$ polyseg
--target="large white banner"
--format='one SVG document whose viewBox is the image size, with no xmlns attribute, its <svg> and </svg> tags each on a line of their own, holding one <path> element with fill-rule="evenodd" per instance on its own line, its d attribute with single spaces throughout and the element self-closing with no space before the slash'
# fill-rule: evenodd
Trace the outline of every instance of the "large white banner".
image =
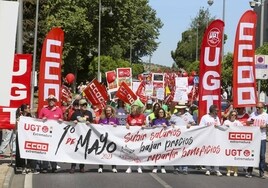
<svg viewBox="0 0 268 188">
<path fill-rule="evenodd" d="M 252 166 L 257 167 L 259 163 L 260 142 L 261 138 L 260 129 L 256 127 L 244 127 L 216 128 L 212 126 L 206 127 L 195 126 L 188 129 L 176 126 L 167 128 L 144 129 L 134 126 L 127 130 L 124 125 L 115 127 L 108 125 L 101 125 L 97 124 L 87 125 L 79 122 L 77 125 L 60 124 L 53 120 L 43 121 L 27 117 L 21 117 L 18 124 L 19 145 L 22 158 L 73 163 L 130 165 L 143 165 L 147 166 L 154 165 L 201 165 L 224 166 Z"/>
<path fill-rule="evenodd" d="M 11 97 L 10 92 L 11 94 L 12 79 L 15 49 L 15 43 L 17 27 L 18 9 L 19 3 L 17 2 L 0 1 L 0 68 L 0 77 L 1 81 L 0 83 L 1 93 L 0 102 L 0 106 L 9 106 L 10 104 Z"/>
</svg>

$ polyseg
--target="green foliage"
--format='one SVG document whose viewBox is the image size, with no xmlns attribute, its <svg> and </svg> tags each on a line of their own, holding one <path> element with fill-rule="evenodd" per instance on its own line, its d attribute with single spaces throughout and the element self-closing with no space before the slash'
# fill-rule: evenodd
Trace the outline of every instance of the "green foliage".
<svg viewBox="0 0 268 188">
<path fill-rule="evenodd" d="M 222 85 L 225 89 L 228 86 L 232 86 L 233 76 L 232 78 L 233 74 L 233 55 L 232 53 L 228 53 L 228 54 L 224 56 L 224 59 L 221 66 L 222 68 L 222 73 L 221 77 L 222 81 Z"/>
<path fill-rule="evenodd" d="M 126 1 L 118 0 L 102 0 L 101 25 L 101 50 L 102 60 L 101 66 L 108 64 L 117 64 L 115 65 L 108 65 L 112 67 L 130 66 L 126 64 L 130 56 L 130 52 L 132 52 L 132 58 L 133 66 L 140 63 L 141 57 L 151 54 L 155 51 L 158 45 L 156 41 L 159 35 L 159 30 L 162 26 L 161 20 L 156 17 L 156 11 L 151 8 L 148 0 L 130 0 Z M 38 35 L 38 43 L 37 58 L 39 61 L 43 41 L 48 31 L 55 27 L 63 28 L 65 35 L 63 61 L 64 74 L 71 72 L 77 75 L 79 81 L 84 79 L 88 79 L 88 75 L 94 75 L 93 69 L 88 69 L 88 67 L 93 67 L 96 58 L 93 61 L 88 55 L 90 51 L 96 57 L 98 47 L 99 19 L 99 1 L 93 0 L 40 0 Z M 24 0 L 24 29 L 25 53 L 32 53 L 33 49 L 33 34 L 35 22 L 33 16 L 35 13 L 36 0 Z M 110 67 L 101 67 L 103 72 L 110 69 Z M 109 11 L 113 11 L 113 16 L 109 16 Z M 133 72 L 142 70 L 139 67 Z M 111 56 L 108 59 L 104 56 Z M 37 71 L 39 66 L 37 65 Z"/>
<path fill-rule="evenodd" d="M 176 50 L 171 52 L 171 55 L 173 59 L 178 66 L 179 68 L 183 68 L 187 70 L 187 71 L 198 70 L 198 62 L 200 54 L 200 45 L 202 41 L 203 35 L 204 32 L 207 26 L 214 18 L 210 16 L 209 10 L 202 7 L 199 11 L 197 15 L 192 21 L 190 25 L 190 28 L 183 32 L 181 41 L 178 42 Z"/>
</svg>

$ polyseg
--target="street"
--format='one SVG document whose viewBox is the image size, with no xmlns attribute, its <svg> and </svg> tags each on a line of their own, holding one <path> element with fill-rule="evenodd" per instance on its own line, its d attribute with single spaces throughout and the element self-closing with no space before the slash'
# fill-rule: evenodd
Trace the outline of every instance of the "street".
<svg viewBox="0 0 268 188">
<path fill-rule="evenodd" d="M 154 188 L 169 188 L 173 187 L 194 188 L 194 187 L 203 188 L 213 187 L 222 188 L 230 187 L 235 188 L 239 188 L 266 187 L 268 182 L 268 178 L 264 179 L 259 178 L 256 173 L 252 178 L 245 178 L 245 173 L 242 168 L 239 168 L 239 177 L 226 177 L 226 168 L 220 168 L 223 174 L 222 178 L 215 175 L 205 176 L 205 170 L 197 170 L 194 168 L 189 168 L 189 175 L 184 175 L 181 173 L 178 175 L 173 174 L 173 167 L 166 167 L 167 174 L 161 174 L 160 172 L 156 174 L 151 173 L 152 167 L 143 167 L 143 174 L 138 174 L 135 167 L 132 168 L 132 174 L 126 174 L 125 171 L 127 167 L 123 166 L 118 166 L 118 173 L 112 173 L 111 166 L 104 166 L 104 173 L 97 173 L 98 165 L 85 165 L 86 173 L 82 174 L 79 171 L 77 166 L 77 172 L 73 174 L 69 173 L 70 164 L 60 163 L 61 168 L 56 175 L 51 173 L 34 175 L 32 174 L 23 175 L 19 174 L 14 176 L 11 185 L 12 188 L 62 188 L 81 187 L 96 188 L 100 187 L 103 188 L 107 187 L 111 188 L 115 187 L 117 188 L 122 187 L 135 188 L 139 187 Z"/>
</svg>

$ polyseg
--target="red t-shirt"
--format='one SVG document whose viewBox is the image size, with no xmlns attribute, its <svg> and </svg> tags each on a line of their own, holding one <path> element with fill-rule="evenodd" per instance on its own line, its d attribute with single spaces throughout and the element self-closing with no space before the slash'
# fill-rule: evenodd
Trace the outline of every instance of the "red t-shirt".
<svg viewBox="0 0 268 188">
<path fill-rule="evenodd" d="M 136 116 L 134 116 L 130 114 L 130 115 L 127 116 L 127 118 L 126 122 L 131 126 L 140 126 L 145 125 L 145 122 L 146 118 L 144 114 L 134 115 Z"/>
<path fill-rule="evenodd" d="M 237 118 L 243 125 L 244 126 L 246 126 L 246 123 L 249 117 L 250 116 L 246 113 L 242 115 L 238 115 Z"/>
</svg>

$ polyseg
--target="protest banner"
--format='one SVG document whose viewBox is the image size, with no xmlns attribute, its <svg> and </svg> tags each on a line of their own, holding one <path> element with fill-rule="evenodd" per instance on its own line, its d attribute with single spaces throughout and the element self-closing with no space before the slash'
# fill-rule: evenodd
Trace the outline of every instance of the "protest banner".
<svg viewBox="0 0 268 188">
<path fill-rule="evenodd" d="M 71 163 L 117 165 L 142 165 L 146 166 L 155 165 L 199 165 L 222 166 L 252 166 L 257 167 L 259 163 L 260 141 L 261 134 L 258 127 L 243 127 L 233 126 L 229 127 L 199 126 L 194 126 L 189 129 L 183 126 L 178 126 L 166 128 L 144 129 L 138 126 L 131 126 L 129 130 L 124 126 L 117 126 L 93 124 L 89 125 L 81 123 L 71 125 L 70 122 L 64 123 L 59 123 L 54 120 L 48 120 L 44 122 L 38 119 L 27 117 L 21 117 L 18 123 L 18 133 L 20 152 L 22 158 L 50 161 L 66 162 Z"/>
</svg>

